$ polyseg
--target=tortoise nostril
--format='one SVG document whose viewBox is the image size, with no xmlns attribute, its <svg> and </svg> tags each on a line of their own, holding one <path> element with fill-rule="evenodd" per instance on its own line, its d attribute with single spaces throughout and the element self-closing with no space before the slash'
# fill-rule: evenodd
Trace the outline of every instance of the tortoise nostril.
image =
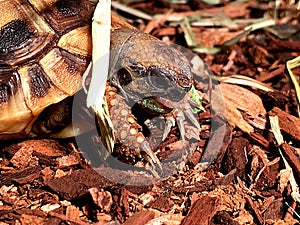
<svg viewBox="0 0 300 225">
<path fill-rule="evenodd" d="M 192 79 L 190 79 L 186 77 L 180 77 L 182 78 L 178 79 L 178 83 L 181 87 L 186 88 L 191 88 L 192 84 Z"/>
</svg>

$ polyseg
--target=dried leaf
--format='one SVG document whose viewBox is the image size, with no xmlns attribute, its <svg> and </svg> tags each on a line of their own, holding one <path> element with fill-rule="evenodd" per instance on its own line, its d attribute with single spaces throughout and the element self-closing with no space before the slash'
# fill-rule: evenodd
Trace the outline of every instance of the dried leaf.
<svg viewBox="0 0 300 225">
<path fill-rule="evenodd" d="M 219 81 L 228 83 L 235 84 L 245 85 L 250 87 L 254 87 L 264 91 L 271 92 L 275 91 L 274 90 L 263 83 L 259 81 L 249 77 L 241 75 L 231 75 L 233 76 L 219 77 L 217 78 Z"/>
<path fill-rule="evenodd" d="M 242 117 L 241 111 L 245 112 L 251 118 L 256 118 L 261 115 L 265 115 L 266 111 L 259 96 L 248 90 L 242 87 L 235 85 L 227 84 L 223 83 L 219 85 L 225 100 L 226 112 L 226 118 L 231 125 L 239 128 L 246 133 L 250 133 L 254 132 L 254 128 Z"/>
</svg>

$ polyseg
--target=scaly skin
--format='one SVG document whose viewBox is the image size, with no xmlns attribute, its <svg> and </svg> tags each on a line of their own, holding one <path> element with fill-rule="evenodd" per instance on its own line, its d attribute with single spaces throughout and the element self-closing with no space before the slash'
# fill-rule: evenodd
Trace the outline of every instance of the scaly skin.
<svg viewBox="0 0 300 225">
<path fill-rule="evenodd" d="M 124 145 L 132 149 L 134 154 L 138 155 L 143 152 L 146 159 L 151 163 L 153 167 L 160 167 L 160 162 L 152 151 L 141 130 L 141 126 L 137 124 L 135 117 L 131 112 L 130 106 L 136 104 L 147 109 L 146 111 L 157 114 L 164 114 L 178 112 L 174 114 L 184 140 L 185 133 L 183 123 L 184 117 L 182 112 L 186 106 L 181 105 L 182 101 L 186 96 L 191 87 L 193 82 L 192 75 L 189 63 L 183 54 L 179 52 L 165 43 L 150 35 L 141 32 L 131 27 L 128 29 L 123 25 L 121 29 L 115 29 L 111 34 L 111 69 L 109 77 L 110 84 L 115 87 L 106 86 L 106 95 L 110 115 L 117 139 Z"/>
</svg>

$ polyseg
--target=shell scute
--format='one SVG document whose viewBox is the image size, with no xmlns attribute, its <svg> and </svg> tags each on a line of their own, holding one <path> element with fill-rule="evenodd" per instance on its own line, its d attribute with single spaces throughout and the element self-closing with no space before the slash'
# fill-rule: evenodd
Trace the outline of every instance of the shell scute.
<svg viewBox="0 0 300 225">
<path fill-rule="evenodd" d="M 22 90 L 22 86 L 20 76 L 17 72 L 12 70 L 10 72 L 9 70 L 5 71 L 1 70 L 0 73 L 1 80 L 0 81 L 0 94 L 1 98 L 0 105 L 1 110 L 0 111 L 0 133 L 18 133 L 25 129 L 32 117 L 31 111 L 28 108 L 24 100 L 24 94 Z"/>
<path fill-rule="evenodd" d="M 0 54 L 7 54 L 7 53 L 15 51 L 16 49 L 24 47 L 34 36 L 35 35 L 33 30 L 28 26 L 26 21 L 17 19 L 18 20 L 13 20 L 7 24 L 2 27 L 0 31 L 0 40 L 2 40 L 0 43 Z"/>
<path fill-rule="evenodd" d="M 50 105 L 58 102 L 62 100 L 68 96 L 67 94 L 60 90 L 56 87 L 40 65 L 38 64 L 34 64 L 30 65 L 27 65 L 23 67 L 19 68 L 18 72 L 19 72 L 21 79 L 24 96 L 26 104 L 31 111 L 34 118 L 40 114 L 43 109 Z"/>
<path fill-rule="evenodd" d="M 95 5 L 89 1 L 75 0 L 67 0 L 69 1 L 63 0 L 30 0 L 31 3 L 38 11 L 48 22 L 59 35 L 61 35 L 73 29 L 88 23 L 90 22 L 94 9 Z"/>
<path fill-rule="evenodd" d="M 0 14 L 0 25 L 1 29 L 0 34 L 0 64 L 7 64 L 11 66 L 15 66 L 19 64 L 27 61 L 42 54 L 52 43 L 57 37 L 53 30 L 49 26 L 35 11 L 28 2 L 12 0 L 0 0 L 0 8 L 5 9 L 4 13 Z"/>
<path fill-rule="evenodd" d="M 82 75 L 87 67 L 88 63 L 87 59 L 83 57 L 77 57 L 66 51 L 62 49 L 58 48 L 54 48 L 40 60 L 40 64 L 55 86 L 69 95 L 74 95 L 81 87 L 81 81 Z"/>
<path fill-rule="evenodd" d="M 0 102 L 9 102 L 10 98 L 16 93 L 21 86 L 19 80 L 20 80 L 19 76 L 15 71 L 8 69 L 4 70 L 1 70 L 0 72 L 1 76 L 0 83 Z"/>
<path fill-rule="evenodd" d="M 87 25 L 85 26 L 79 27 L 65 34 L 60 38 L 58 43 L 57 46 L 73 54 L 78 55 L 85 56 L 91 58 L 92 47 L 91 32 L 91 27 Z"/>
<path fill-rule="evenodd" d="M 30 86 L 30 93 L 31 93 L 33 97 L 39 98 L 44 97 L 46 96 L 51 86 L 51 82 L 50 80 L 40 67 L 38 64 L 34 64 L 33 66 L 28 69 L 28 74 L 30 78 L 29 82 L 28 82 Z"/>
<path fill-rule="evenodd" d="M 0 15 L 0 109 L 0 139 L 3 139 L 26 136 L 30 133 L 34 122 L 44 109 L 52 104 L 58 103 L 67 97 L 75 94 L 81 87 L 81 77 L 85 70 L 91 57 L 91 36 L 90 24 L 95 5 L 86 0 L 0 0 L 0 8 L 5 10 Z"/>
</svg>

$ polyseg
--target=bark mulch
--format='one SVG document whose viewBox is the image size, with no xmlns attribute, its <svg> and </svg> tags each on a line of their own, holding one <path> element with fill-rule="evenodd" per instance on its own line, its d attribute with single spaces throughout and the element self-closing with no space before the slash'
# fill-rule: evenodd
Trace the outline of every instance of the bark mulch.
<svg viewBox="0 0 300 225">
<path fill-rule="evenodd" d="M 296 4 L 283 0 L 276 10 L 274 1 L 246 1 L 242 2 L 222 1 L 215 6 L 198 0 L 192 0 L 184 4 L 171 4 L 171 1 L 142 1 L 128 4 L 128 8 L 139 10 L 150 15 L 152 19 L 145 19 L 138 15 L 115 8 L 114 9 L 135 26 L 169 43 L 176 43 L 195 52 L 184 52 L 192 63 L 196 72 L 194 85 L 203 97 L 203 110 L 197 113 L 202 130 L 196 130 L 187 124 L 187 140 L 180 140 L 178 128 L 173 128 L 167 139 L 161 144 L 158 140 L 162 129 L 157 125 L 149 128 L 147 132 L 154 133 L 149 140 L 158 157 L 163 161 L 164 175 L 161 179 L 156 179 L 143 167 L 145 162 L 126 155 L 126 146 L 117 145 L 114 155 L 107 162 L 97 162 L 99 138 L 83 134 L 81 139 L 91 142 L 78 146 L 78 138 L 62 139 L 34 139 L 1 141 L 0 162 L 0 224 L 66 224 L 147 225 L 162 224 L 166 225 L 231 224 L 299 224 L 299 216 L 300 136 L 299 104 L 295 87 L 287 70 L 287 61 L 296 58 L 300 53 L 300 39 L 299 12 Z M 260 18 L 274 19 L 274 12 L 278 13 L 274 25 L 262 29 L 254 29 L 245 34 L 246 29 Z M 278 118 L 281 136 L 275 132 L 271 124 L 272 118 Z M 299 84 L 299 67 L 292 70 Z M 141 167 L 134 171 L 125 163 L 135 164 Z M 247 85 L 245 77 L 253 79 Z M 162 124 L 158 117 L 157 124 Z M 207 51 L 218 51 L 211 54 Z M 191 42 L 186 38 L 192 37 Z M 187 15 L 188 19 L 182 20 Z"/>
</svg>

